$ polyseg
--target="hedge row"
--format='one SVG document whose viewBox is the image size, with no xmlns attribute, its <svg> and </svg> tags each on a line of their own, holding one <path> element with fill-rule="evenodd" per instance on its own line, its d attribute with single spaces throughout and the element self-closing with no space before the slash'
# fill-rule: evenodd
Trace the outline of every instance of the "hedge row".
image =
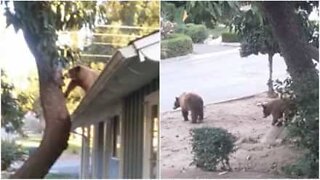
<svg viewBox="0 0 320 180">
<path fill-rule="evenodd" d="M 226 32 L 221 34 L 222 38 L 222 42 L 239 42 L 240 39 L 238 35 L 234 33 Z"/>
<path fill-rule="evenodd" d="M 161 41 L 161 59 L 164 59 L 172 57 L 181 56 L 188 54 L 193 52 L 192 40 L 191 39 L 189 36 L 182 34 L 171 34 L 165 39 Z"/>
<path fill-rule="evenodd" d="M 178 33 L 182 33 L 187 35 L 192 38 L 193 43 L 203 43 L 205 39 L 207 39 L 209 35 L 206 26 L 204 25 L 198 24 L 200 25 L 194 24 L 185 24 L 187 25 L 182 25 L 177 28 L 176 31 Z"/>
</svg>

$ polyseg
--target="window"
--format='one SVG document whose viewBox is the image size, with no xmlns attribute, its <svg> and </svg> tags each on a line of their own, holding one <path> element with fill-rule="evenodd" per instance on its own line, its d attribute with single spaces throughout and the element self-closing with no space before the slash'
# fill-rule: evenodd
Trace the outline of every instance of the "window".
<svg viewBox="0 0 320 180">
<path fill-rule="evenodd" d="M 150 171 L 151 177 L 149 177 L 153 179 L 156 178 L 157 173 L 158 169 L 157 171 L 158 148 L 159 134 L 159 124 L 158 109 L 158 105 L 153 105 L 151 108 L 151 116 L 152 126 L 151 130 L 152 138 L 151 157 L 150 161 L 151 161 Z"/>
<path fill-rule="evenodd" d="M 120 121 L 119 116 L 115 116 L 112 120 L 112 148 L 113 146 L 112 151 L 112 157 L 116 157 L 119 158 L 120 150 Z"/>
<path fill-rule="evenodd" d="M 159 177 L 159 91 L 156 91 L 146 96 L 144 100 L 144 152 L 143 157 L 144 155 L 143 164 L 143 178 L 153 179 Z"/>
</svg>

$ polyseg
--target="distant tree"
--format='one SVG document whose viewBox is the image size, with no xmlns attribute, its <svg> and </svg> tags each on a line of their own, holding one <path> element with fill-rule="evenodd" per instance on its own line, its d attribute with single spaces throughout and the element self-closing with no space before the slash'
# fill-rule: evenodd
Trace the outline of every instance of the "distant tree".
<svg viewBox="0 0 320 180">
<path fill-rule="evenodd" d="M 242 57 L 246 57 L 252 54 L 257 54 L 259 53 L 268 55 L 269 69 L 269 78 L 267 83 L 268 87 L 268 94 L 273 97 L 274 93 L 273 82 L 272 76 L 273 68 L 273 56 L 277 53 L 281 53 L 279 48 L 278 41 L 274 36 L 269 22 L 267 18 L 262 16 L 261 12 L 254 3 L 250 5 L 248 10 L 241 12 L 234 17 L 232 25 L 234 28 L 236 33 L 240 36 L 241 40 L 241 45 L 240 54 Z M 308 17 L 311 12 L 310 10 L 312 6 L 306 2 L 299 2 L 295 7 L 298 13 L 298 21 L 300 25 L 303 29 L 302 33 L 306 36 L 310 44 L 316 46 L 313 48 L 316 48 L 318 44 L 318 26 L 308 20 Z M 317 60 L 318 60 L 317 55 L 311 55 Z"/>
<path fill-rule="evenodd" d="M 269 71 L 269 78 L 267 82 L 268 88 L 268 92 L 269 96 L 274 96 L 273 80 L 272 76 L 273 68 L 273 57 L 275 54 L 280 52 L 279 46 L 277 40 L 273 36 L 271 29 L 268 22 L 266 18 L 263 18 L 256 6 L 252 6 L 249 10 L 240 13 L 234 17 L 233 21 L 233 25 L 236 33 L 240 36 L 241 40 L 241 44 L 240 55 L 242 57 L 246 57 L 252 54 L 258 55 L 259 53 L 268 55 Z"/>
<path fill-rule="evenodd" d="M 217 22 L 228 24 L 232 18 L 232 16 L 238 12 L 234 10 L 236 10 L 239 3 L 230 1 L 161 1 L 161 16 L 166 20 L 177 23 L 177 24 L 184 23 L 204 24 L 209 28 L 214 28 Z"/>
<path fill-rule="evenodd" d="M 19 104 L 18 99 L 14 93 L 14 86 L 8 82 L 7 77 L 4 71 L 2 69 L 1 71 L 1 127 L 5 129 L 6 132 L 15 132 L 22 133 L 21 129 L 23 124 L 23 120 L 24 112 Z"/>
</svg>

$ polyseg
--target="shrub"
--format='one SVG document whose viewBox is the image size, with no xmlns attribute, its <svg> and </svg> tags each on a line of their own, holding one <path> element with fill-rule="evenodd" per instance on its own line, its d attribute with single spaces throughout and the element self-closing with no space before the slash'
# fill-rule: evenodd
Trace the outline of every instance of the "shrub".
<svg viewBox="0 0 320 180">
<path fill-rule="evenodd" d="M 317 178 L 318 176 L 318 161 L 315 161 L 313 160 L 317 158 L 312 156 L 314 155 L 305 154 L 305 156 L 304 156 L 298 160 L 295 164 L 287 165 L 281 168 L 290 178 L 302 178 L 300 177 L 309 178 Z"/>
<path fill-rule="evenodd" d="M 296 139 L 296 145 L 304 149 L 306 153 L 299 161 L 292 165 L 285 167 L 285 172 L 292 176 L 299 177 L 314 178 L 318 178 L 319 168 L 319 82 L 318 77 L 316 77 L 311 73 L 305 73 L 302 77 L 303 81 L 294 82 L 291 78 L 287 78 L 284 82 L 276 81 L 275 90 L 283 97 L 289 98 L 295 105 L 294 114 L 288 122 L 287 127 L 289 131 L 289 136 Z"/>
<path fill-rule="evenodd" d="M 187 28 L 188 27 L 184 24 L 177 24 L 177 26 L 175 28 L 175 32 L 178 34 L 185 34 L 185 32 Z"/>
<path fill-rule="evenodd" d="M 180 27 L 182 32 L 183 30 L 184 32 L 184 34 L 188 35 L 192 40 L 195 43 L 203 43 L 206 38 L 207 40 L 209 33 L 208 35 L 208 31 L 205 25 L 187 24 L 186 27 Z"/>
<path fill-rule="evenodd" d="M 2 140 L 1 141 L 1 170 L 6 170 L 9 166 L 10 168 L 11 163 L 16 160 L 20 159 L 25 153 L 22 149 L 22 147 L 16 144 L 15 143 L 14 141 Z"/>
<path fill-rule="evenodd" d="M 222 42 L 239 42 L 240 39 L 238 35 L 234 33 L 226 32 L 224 33 L 222 33 Z"/>
<path fill-rule="evenodd" d="M 167 38 L 161 41 L 161 57 L 162 59 L 179 56 L 185 55 L 191 53 L 192 53 L 193 49 L 192 42 L 191 38 L 185 35 L 181 34 L 169 34 Z"/>
<path fill-rule="evenodd" d="M 196 128 L 191 130 L 192 141 L 192 146 L 193 160 L 192 164 L 194 164 L 204 170 L 211 171 L 215 171 L 220 162 L 222 165 L 222 169 L 225 170 L 227 165 L 229 170 L 231 170 L 229 163 L 229 154 L 235 151 L 234 147 L 234 143 L 236 139 L 233 135 L 229 133 L 225 130 L 220 128 L 212 128 L 204 127 L 202 128 Z"/>
</svg>

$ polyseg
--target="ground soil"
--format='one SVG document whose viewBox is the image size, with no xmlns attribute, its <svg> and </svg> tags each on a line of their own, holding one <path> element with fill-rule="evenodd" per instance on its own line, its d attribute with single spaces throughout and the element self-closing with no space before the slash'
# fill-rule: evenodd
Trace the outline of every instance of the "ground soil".
<svg viewBox="0 0 320 180">
<path fill-rule="evenodd" d="M 271 125 L 271 121 L 272 117 L 263 118 L 261 107 L 257 106 L 258 103 L 273 100 L 267 97 L 266 92 L 258 95 L 241 99 L 215 104 L 210 104 L 205 106 L 204 115 L 204 122 L 199 124 L 193 124 L 189 121 L 183 121 L 180 110 L 176 111 L 165 112 L 161 114 L 161 178 L 221 178 L 287 178 L 281 169 L 282 166 L 292 163 L 303 153 L 296 149 L 293 144 L 281 142 L 277 140 L 264 141 L 272 136 L 276 127 Z M 195 167 L 194 165 L 190 165 L 192 158 L 189 129 L 198 127 L 217 127 L 224 128 L 237 137 L 236 147 L 237 151 L 230 156 L 230 164 L 233 170 L 232 172 L 207 172 Z"/>
</svg>

